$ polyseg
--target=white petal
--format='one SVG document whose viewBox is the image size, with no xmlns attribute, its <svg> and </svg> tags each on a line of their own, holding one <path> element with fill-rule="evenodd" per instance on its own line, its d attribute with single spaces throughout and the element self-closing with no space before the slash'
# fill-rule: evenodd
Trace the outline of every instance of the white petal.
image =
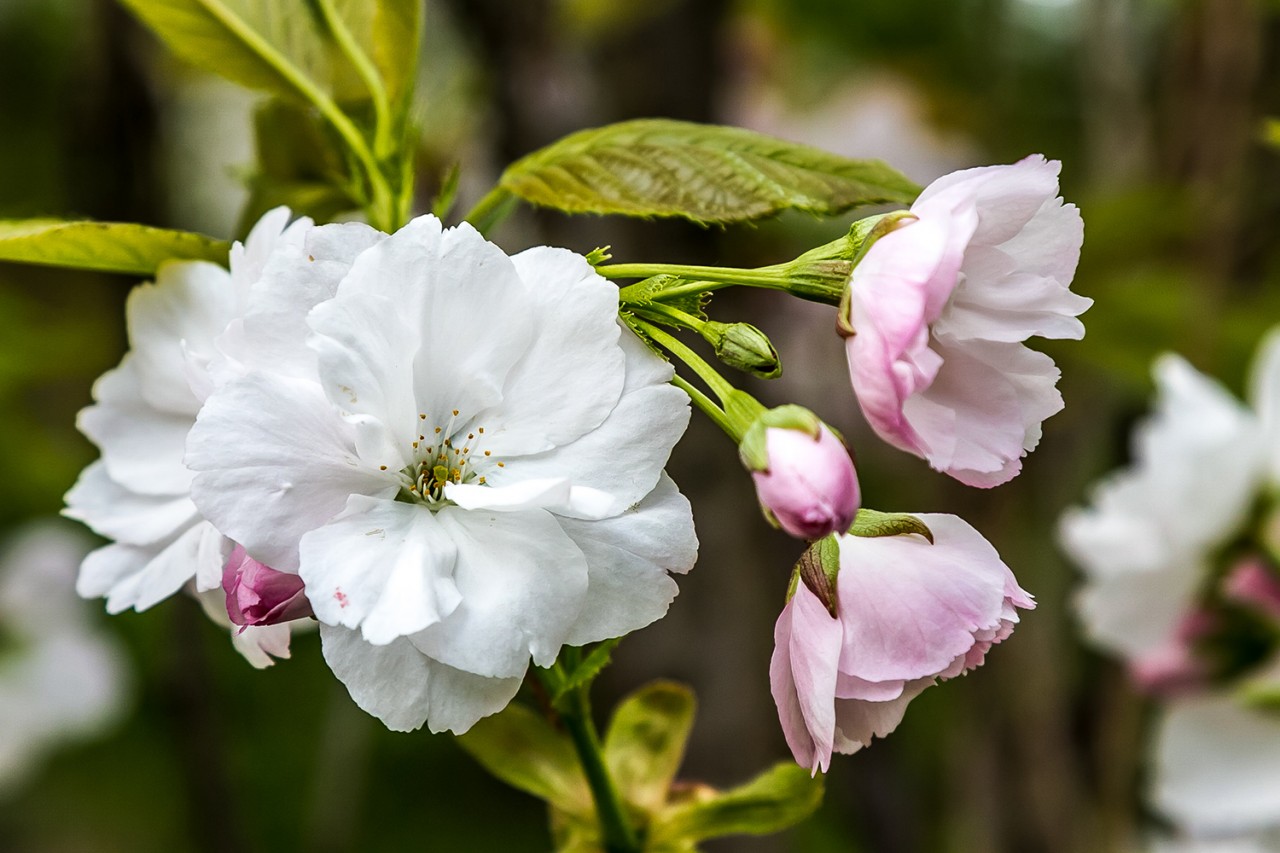
<svg viewBox="0 0 1280 853">
<path fill-rule="evenodd" d="M 960 171 L 943 176 L 926 187 L 911 208 L 923 217 L 928 214 L 939 197 L 951 194 L 958 188 L 975 201 L 979 217 L 979 224 L 971 239 L 974 244 L 993 246 L 1015 238 L 1039 212 L 1046 201 L 1058 196 L 1058 176 L 1062 164 L 1057 161 L 1048 161 L 1041 155 L 1032 155 L 1014 164 L 985 166 Z"/>
<path fill-rule="evenodd" d="M 617 343 L 621 332 L 618 322 L 618 288 L 597 274 L 582 256 L 563 249 L 537 246 L 511 258 L 524 287 L 532 294 L 530 315 L 525 320 L 538 331 L 528 349 L 508 377 L 500 407 L 481 418 L 499 434 L 503 429 L 538 432 L 540 444 L 555 446 L 568 444 L 598 426 L 615 406 L 624 387 L 627 360 Z"/>
<path fill-rule="evenodd" d="M 191 364 L 197 368 L 209 362 L 216 354 L 215 339 L 241 310 L 244 296 L 225 269 L 209 263 L 187 261 L 162 264 L 154 284 L 144 284 L 131 291 L 126 307 L 130 342 L 141 385 L 142 396 L 158 410 L 181 415 L 194 415 L 199 408 L 199 398 L 190 384 Z"/>
<path fill-rule="evenodd" d="M 412 634 L 440 621 L 458 606 L 460 596 L 452 578 L 456 556 L 456 546 L 426 506 L 353 495 L 341 516 L 302 537 L 300 574 L 306 585 L 307 596 L 318 619 L 327 624 L 362 629 L 365 641 L 382 646 L 401 636 Z"/>
<path fill-rule="evenodd" d="M 445 497 L 464 509 L 485 509 L 497 511 L 517 511 L 561 506 L 570 502 L 571 482 L 563 477 L 523 480 L 509 485 L 447 484 L 444 489 Z"/>
<path fill-rule="evenodd" d="M 120 544 L 107 545 L 89 554 L 82 565 L 76 589 L 85 598 L 107 596 L 107 612 L 115 614 L 131 608 L 141 612 L 181 589 L 186 582 L 194 578 L 203 565 L 222 562 L 229 550 L 229 544 L 208 522 L 200 522 L 189 528 L 167 546 L 143 548 Z"/>
<path fill-rule="evenodd" d="M 339 416 L 315 385 L 262 374 L 251 374 L 211 395 L 188 439 L 187 465 L 197 472 L 191 494 L 199 510 L 230 538 L 242 544 L 254 558 L 281 571 L 298 571 L 297 546 L 303 534 L 324 524 L 344 509 L 348 498 L 355 493 L 387 498 L 399 491 L 393 473 L 373 471 L 355 455 L 354 428 Z"/>
<path fill-rule="evenodd" d="M 1154 804 L 1177 824 L 1194 833 L 1225 833 L 1251 831 L 1280 824 L 1280 718 L 1241 707 L 1229 697 L 1211 696 L 1182 701 L 1170 707 L 1156 732 Z"/>
<path fill-rule="evenodd" d="M 606 494 L 612 499 L 607 507 L 596 507 L 593 513 L 585 513 L 571 506 L 556 511 L 574 517 L 615 515 L 641 500 L 654 488 L 674 446 L 687 426 L 690 415 L 688 396 L 674 386 L 660 384 L 645 386 L 624 395 L 603 424 L 574 442 L 537 455 L 518 457 L 501 469 L 489 468 L 484 471 L 490 484 L 496 486 L 559 477 L 567 478 L 576 487 L 586 487 Z"/>
<path fill-rule="evenodd" d="M 227 629 L 233 647 L 254 669 L 264 669 L 273 665 L 276 659 L 289 659 L 291 655 L 290 644 L 294 628 L 301 625 L 310 625 L 315 623 L 297 621 L 263 626 L 234 626 L 227 615 L 225 594 L 221 587 L 197 590 L 194 596 L 207 616 L 216 624 Z"/>
<path fill-rule="evenodd" d="M 1156 568 L 1096 575 L 1080 592 L 1076 604 L 1087 634 L 1094 642 L 1134 662 L 1162 650 L 1176 634 L 1183 621 L 1192 610 L 1201 587 L 1208 574 L 1207 565 L 1185 558 Z"/>
<path fill-rule="evenodd" d="M 67 506 L 62 515 L 81 521 L 102 536 L 133 545 L 150 545 L 169 538 L 198 519 L 196 508 L 187 495 L 142 495 L 125 488 L 111 478 L 103 462 L 98 460 L 86 468 L 66 497 Z"/>
<path fill-rule="evenodd" d="M 103 375 L 94 385 L 94 396 L 100 402 L 81 411 L 76 419 L 78 428 L 101 448 L 103 461 L 114 480 L 136 493 L 169 496 L 185 493 L 190 487 L 192 475 L 182 461 L 186 437 L 193 423 L 192 415 L 160 411 L 142 397 L 142 378 L 134 355 L 128 354 L 119 367 Z M 193 413 L 196 402 L 192 397 Z"/>
<path fill-rule="evenodd" d="M 624 635 L 662 618 L 679 589 L 668 573 L 686 573 L 696 562 L 698 544 L 689 503 L 664 473 L 655 489 L 636 506 L 615 517 L 599 521 L 560 519 L 560 525 L 584 553 L 589 571 L 586 595 L 580 612 L 564 642 L 576 646 Z"/>
<path fill-rule="evenodd" d="M 509 703 L 519 689 L 522 677 L 487 678 L 456 670 L 421 653 L 406 639 L 402 638 L 386 645 L 376 646 L 362 640 L 356 631 L 322 624 L 320 628 L 324 657 L 336 676 L 345 684 L 357 705 L 380 720 L 392 731 L 412 731 L 426 723 L 433 733 L 448 730 L 458 734 L 465 732 L 481 718 L 499 711 Z"/>
<path fill-rule="evenodd" d="M 416 646 L 431 657 L 467 672 L 493 677 L 515 677 L 524 673 L 530 654 L 540 667 L 552 664 L 581 610 L 588 582 L 588 568 L 583 553 L 549 513 L 540 510 L 496 513 L 447 507 L 436 515 L 457 546 L 455 581 L 463 600 L 450 616 L 411 638 Z"/>
<path fill-rule="evenodd" d="M 386 236 L 362 223 L 340 223 L 302 229 L 297 236 L 274 247 L 255 279 L 260 278 L 250 291 L 244 316 L 232 322 L 217 343 L 225 358 L 223 383 L 254 369 L 265 370 L 299 378 L 314 377 L 316 370 L 316 356 L 305 344 L 310 331 L 306 315 L 314 306 L 332 297 L 357 256 Z M 290 228 L 290 234 L 301 225 L 301 221 Z"/>
</svg>

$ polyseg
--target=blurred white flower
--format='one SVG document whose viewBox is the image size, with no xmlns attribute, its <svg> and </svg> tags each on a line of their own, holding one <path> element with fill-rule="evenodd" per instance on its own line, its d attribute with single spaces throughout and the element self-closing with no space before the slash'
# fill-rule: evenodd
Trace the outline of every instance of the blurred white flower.
<svg viewBox="0 0 1280 853">
<path fill-rule="evenodd" d="M 697 553 L 689 505 L 661 470 L 689 418 L 687 395 L 670 385 L 671 368 L 617 321 L 617 291 L 575 253 L 541 246 L 510 258 L 466 224 L 445 231 L 436 217 L 421 217 L 345 264 L 335 296 L 310 311 L 308 347 L 281 348 L 269 369 L 256 370 L 216 390 L 206 402 L 187 444 L 195 502 L 212 523 L 272 569 L 300 574 L 321 630 L 326 659 L 360 706 L 396 729 L 463 730 L 509 703 L 530 663 L 551 665 L 563 644 L 580 645 L 625 634 L 662 617 L 678 588 L 667 573 L 688 571 Z M 296 266 L 267 272 L 266 291 L 282 290 L 274 278 L 313 276 L 314 262 L 298 257 Z M 287 376 L 279 366 L 291 363 L 310 367 Z"/>
<path fill-rule="evenodd" d="M 54 522 L 31 526 L 11 540 L 0 557 L 0 790 L 19 784 L 49 751 L 62 743 L 96 736 L 119 718 L 126 705 L 129 676 L 124 658 L 115 641 L 93 628 L 86 605 L 73 592 L 76 568 L 88 549 L 84 537 Z"/>
<path fill-rule="evenodd" d="M 359 224 L 318 229 L 306 218 L 289 225 L 290 212 L 280 207 L 262 218 L 243 245 L 235 244 L 230 255 L 230 272 L 210 262 L 180 262 L 163 265 L 154 282 L 132 291 L 126 307 L 130 348 L 118 367 L 103 375 L 94 386 L 95 404 L 80 412 L 79 427 L 101 450 L 101 459 L 88 467 L 68 495 L 65 513 L 115 542 L 93 552 L 84 561 L 76 588 L 85 597 L 106 596 L 108 611 L 145 610 L 185 587 L 199 593 L 220 589 L 223 566 L 234 545 L 200 516 L 190 498 L 191 472 L 183 462 L 187 435 L 206 397 L 218 386 L 264 362 L 283 372 L 306 372 L 311 364 L 299 362 L 288 342 L 305 336 L 305 312 L 335 290 L 334 260 L 345 263 L 378 238 L 378 232 Z M 270 665 L 270 655 L 288 656 L 288 629 L 251 628 L 237 636 L 236 644 L 256 666 Z M 271 265 L 289 265 L 307 258 L 310 276 L 274 275 L 270 290 L 260 284 Z"/>
<path fill-rule="evenodd" d="M 1176 658 L 1185 644 L 1188 619 L 1193 620 L 1197 595 L 1211 579 L 1213 552 L 1243 527 L 1264 483 L 1275 482 L 1280 449 L 1280 333 L 1273 333 L 1263 345 L 1252 376 L 1251 409 L 1240 403 L 1218 383 L 1200 373 L 1178 356 L 1166 355 L 1157 360 L 1154 371 L 1157 390 L 1155 413 L 1134 431 L 1132 466 L 1110 476 L 1093 489 L 1091 507 L 1071 509 L 1062 516 L 1059 532 L 1063 547 L 1088 577 L 1078 605 L 1088 634 L 1101 646 L 1123 656 L 1140 672 Z"/>
<path fill-rule="evenodd" d="M 1151 797 L 1153 804 L 1189 837 L 1245 845 L 1242 849 L 1278 850 L 1280 845 L 1261 846 L 1264 833 L 1280 834 L 1280 714 L 1245 707 L 1235 696 L 1214 694 L 1178 700 L 1162 710 L 1155 734 Z"/>
</svg>

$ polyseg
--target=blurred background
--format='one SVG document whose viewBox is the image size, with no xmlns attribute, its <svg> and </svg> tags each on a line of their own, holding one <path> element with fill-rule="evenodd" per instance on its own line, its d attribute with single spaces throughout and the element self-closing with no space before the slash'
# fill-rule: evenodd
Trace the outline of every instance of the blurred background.
<svg viewBox="0 0 1280 853">
<path fill-rule="evenodd" d="M 1046 345 L 1062 369 L 1066 410 L 1050 420 L 1021 477 L 989 493 L 967 489 L 877 442 L 856 413 L 831 309 L 759 293 L 717 296 L 712 316 L 753 321 L 772 336 L 785 361 L 781 380 L 743 382 L 768 402 L 803 402 L 846 433 L 856 449 L 866 502 L 883 510 L 958 512 L 991 539 L 1040 606 L 978 672 L 923 694 L 893 737 L 833 764 L 826 803 L 816 819 L 780 838 L 716 841 L 709 851 L 863 851 L 1105 851 L 1133 849 L 1138 830 L 1155 820 L 1141 802 L 1147 708 L 1115 665 L 1082 646 L 1070 607 L 1078 580 L 1054 546 L 1054 520 L 1097 476 L 1127 459 L 1127 429 L 1148 404 L 1151 358 L 1173 348 L 1238 391 L 1255 341 L 1280 315 L 1280 163 L 1265 141 L 1264 118 L 1280 112 L 1280 6 L 1261 0 L 564 0 L 430 0 L 421 89 L 425 123 L 419 158 L 423 210 L 452 164 L 461 165 L 461 210 L 487 190 L 503 164 L 572 130 L 633 117 L 660 116 L 737 124 L 856 157 L 881 157 L 923 184 L 950 170 L 1041 153 L 1063 161 L 1062 193 L 1083 210 L 1087 235 L 1075 290 L 1096 299 L 1084 342 Z M 36 752 L 5 745 L 37 737 L 12 721 L 23 701 L 5 679 L 22 636 L 0 641 L 0 851 L 538 851 L 549 848 L 541 805 L 483 775 L 446 736 L 392 734 L 356 709 L 322 662 L 314 634 L 296 638 L 293 659 L 255 672 L 191 601 L 177 597 L 147 612 L 108 619 L 89 601 L 78 624 L 108 646 L 118 680 L 96 723 Z M 240 179 L 253 168 L 252 96 L 179 64 L 110 0 L 0 0 L 0 218 L 44 215 L 134 221 L 236 236 L 247 196 Z M 798 546 L 763 523 L 734 449 L 710 423 L 696 417 L 670 468 L 695 507 L 703 554 L 667 618 L 625 642 L 598 686 L 600 708 L 653 677 L 672 677 L 694 686 L 702 703 L 683 776 L 728 786 L 787 756 L 767 687 L 773 628 Z M 0 532 L 58 512 L 62 494 L 96 453 L 73 427 L 94 378 L 119 361 L 128 279 L 0 264 Z M 796 216 L 722 231 L 679 223 L 580 218 L 523 210 L 491 235 L 509 251 L 548 242 L 584 252 L 608 243 L 619 262 L 642 260 L 747 266 L 784 261 L 843 232 L 848 222 Z M 43 680 L 74 679 L 68 666 Z"/>
</svg>

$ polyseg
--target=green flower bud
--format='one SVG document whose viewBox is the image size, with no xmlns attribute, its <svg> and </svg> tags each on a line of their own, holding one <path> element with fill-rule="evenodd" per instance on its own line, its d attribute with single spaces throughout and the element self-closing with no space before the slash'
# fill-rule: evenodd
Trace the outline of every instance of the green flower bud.
<svg viewBox="0 0 1280 853">
<path fill-rule="evenodd" d="M 716 356 L 727 365 L 762 378 L 771 379 L 781 375 L 782 367 L 778 356 L 768 337 L 756 327 L 746 323 L 727 324 L 714 321 L 710 321 L 700 330 L 704 337 L 713 346 Z"/>
</svg>

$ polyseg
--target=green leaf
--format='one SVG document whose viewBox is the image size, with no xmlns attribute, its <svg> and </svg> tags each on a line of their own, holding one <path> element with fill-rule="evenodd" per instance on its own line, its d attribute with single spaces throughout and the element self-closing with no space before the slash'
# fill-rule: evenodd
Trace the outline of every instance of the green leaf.
<svg viewBox="0 0 1280 853">
<path fill-rule="evenodd" d="M 820 805 L 823 797 L 823 780 L 794 764 L 784 763 L 775 766 L 744 786 L 709 797 L 699 797 L 671 807 L 655 820 L 648 835 L 651 850 L 688 849 L 677 845 L 699 840 L 735 834 L 765 835 L 775 833 L 798 823 L 811 815 Z"/>
<path fill-rule="evenodd" d="M 830 535 L 810 544 L 802 555 L 796 566 L 796 572 L 803 583 L 823 604 L 833 618 L 837 617 L 837 587 L 840 568 L 839 553 L 839 543 L 834 535 Z"/>
<path fill-rule="evenodd" d="M 920 188 L 880 161 L 855 160 L 738 128 L 656 119 L 641 119 L 575 133 L 512 164 L 503 175 L 499 186 L 526 201 L 571 213 L 618 214 L 643 217 L 681 216 L 702 223 L 729 223 L 765 217 L 790 208 L 828 216 L 860 205 L 911 202 Z"/>
<path fill-rule="evenodd" d="M 424 2 L 420 0 L 330 0 L 332 7 L 352 36 L 356 44 L 370 62 L 385 90 L 391 104 L 404 104 L 411 92 L 416 79 L 419 46 L 422 32 Z M 338 98 L 358 97 L 368 93 L 358 76 L 349 74 L 339 82 Z M 341 56 L 341 50 L 335 50 L 334 55 Z M 343 59 L 336 64 L 349 64 Z"/>
<path fill-rule="evenodd" d="M 596 645 L 591 651 L 572 671 L 567 673 L 556 690 L 552 698 L 553 703 L 558 705 L 560 701 L 570 693 L 591 683 L 610 662 L 612 652 L 621 641 L 620 637 L 606 640 Z"/>
<path fill-rule="evenodd" d="M 153 275 L 160 263 L 169 260 L 204 260 L 226 265 L 230 247 L 227 242 L 198 234 L 134 224 L 44 219 L 40 220 L 0 220 L 0 261 L 33 264 L 146 276 Z"/>
<path fill-rule="evenodd" d="M 325 91 L 328 79 L 329 44 L 307 0 L 120 0 L 163 40 L 174 53 L 191 63 L 246 87 L 310 101 L 309 86 Z"/>
<path fill-rule="evenodd" d="M 569 738 L 556 730 L 537 713 L 522 705 L 512 704 L 498 714 L 481 720 L 467 732 L 456 739 L 459 745 L 490 773 L 510 785 L 546 801 L 552 806 L 571 815 L 586 817 L 595 814 L 590 792 Z"/>
<path fill-rule="evenodd" d="M 693 721 L 696 703 L 693 693 L 684 685 L 660 681 L 645 686 L 625 699 L 616 709 L 605 738 L 604 749 L 605 761 L 622 795 L 628 803 L 649 814 L 656 814 L 666 803 L 668 792 L 679 768 Z"/>
<path fill-rule="evenodd" d="M 876 537 L 914 534 L 922 536 L 932 544 L 934 540 L 932 532 L 924 522 L 914 515 L 903 513 L 888 513 L 862 508 L 858 513 L 849 531 L 850 535 L 865 537 Z"/>
</svg>

